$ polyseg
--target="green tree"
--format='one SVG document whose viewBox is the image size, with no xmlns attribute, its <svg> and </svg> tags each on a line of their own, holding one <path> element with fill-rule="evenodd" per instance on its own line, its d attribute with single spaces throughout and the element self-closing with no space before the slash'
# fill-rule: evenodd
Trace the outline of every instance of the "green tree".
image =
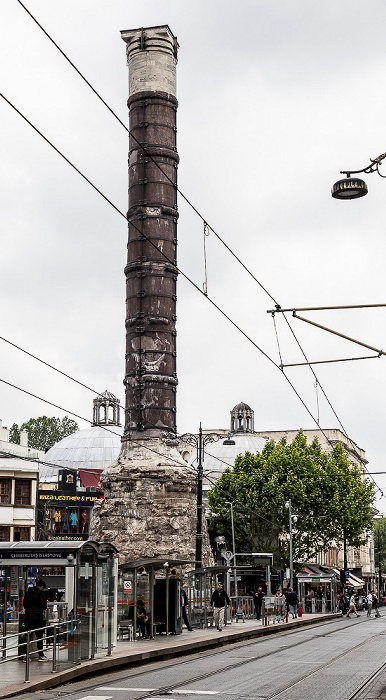
<svg viewBox="0 0 386 700">
<path fill-rule="evenodd" d="M 378 571 L 379 571 L 379 564 L 381 567 L 381 573 L 386 573 L 386 518 L 382 517 L 374 520 L 374 542 L 375 564 Z"/>
<path fill-rule="evenodd" d="M 28 446 L 32 448 L 46 451 L 56 443 L 65 437 L 77 431 L 78 427 L 77 423 L 66 415 L 63 419 L 58 418 L 43 416 L 36 418 L 31 418 L 20 426 L 13 424 L 10 433 L 10 441 L 19 444 L 20 442 L 20 431 L 24 430 L 28 431 Z"/>
<path fill-rule="evenodd" d="M 314 558 L 318 551 L 325 551 L 335 544 L 341 544 L 345 533 L 348 546 L 358 547 L 366 539 L 366 532 L 372 529 L 374 490 L 373 484 L 367 479 L 363 479 L 357 466 L 351 465 L 342 443 L 337 443 L 330 452 L 323 451 L 317 438 L 309 445 L 301 430 L 290 445 L 283 439 L 277 443 L 269 441 L 260 454 L 247 453 L 236 458 L 234 467 L 227 469 L 209 492 L 208 497 L 211 512 L 210 524 L 217 534 L 222 534 L 231 542 L 230 510 L 227 501 L 233 501 L 236 551 L 251 552 L 273 552 L 276 568 L 282 568 L 289 565 L 289 516 L 286 502 L 291 499 L 292 513 L 297 517 L 293 525 L 293 559 L 300 561 Z"/>
</svg>

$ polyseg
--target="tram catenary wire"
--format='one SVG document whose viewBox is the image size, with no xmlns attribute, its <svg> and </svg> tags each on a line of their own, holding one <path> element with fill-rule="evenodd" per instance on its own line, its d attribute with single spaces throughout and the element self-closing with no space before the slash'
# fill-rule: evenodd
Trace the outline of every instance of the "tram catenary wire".
<svg viewBox="0 0 386 700">
<path fill-rule="evenodd" d="M 297 640 L 292 644 L 287 645 L 283 648 L 272 649 L 263 653 L 219 668 L 152 691 L 147 690 L 141 694 L 135 695 L 135 700 L 144 700 L 150 697 L 156 697 L 169 694 L 174 690 L 227 671 L 239 668 L 262 659 L 267 658 L 310 643 L 314 639 L 331 636 L 342 631 L 342 618 L 308 625 L 304 628 L 292 629 L 283 629 L 269 636 L 257 637 L 250 641 L 232 642 L 210 652 L 191 649 L 186 649 L 186 654 L 191 654 L 195 657 L 167 664 L 168 669 L 195 663 L 203 655 L 207 658 L 227 653 L 230 647 L 244 648 L 253 646 L 261 642 L 266 642 L 274 638 L 282 638 L 288 636 L 296 636 L 309 631 L 320 631 L 320 633 L 302 640 Z M 143 670 L 133 672 L 127 671 L 108 672 L 109 676 L 114 674 L 114 681 L 125 678 L 129 680 L 139 678 L 143 680 L 144 674 Z M 169 660 L 170 649 L 167 649 L 167 659 L 153 660 L 149 659 L 146 665 L 148 674 L 162 670 L 161 664 Z M 340 656 L 343 656 L 384 634 L 384 629 L 368 639 L 363 641 L 344 652 L 340 652 Z M 336 659 L 321 664 L 318 668 L 305 675 L 307 677 L 327 666 Z M 87 691 L 102 687 L 100 681 L 87 686 Z M 283 692 L 287 688 L 283 688 L 274 694 L 267 696 L 267 700 Z M 351 628 L 364 623 L 354 621 L 350 624 Z M 325 628 L 335 624 L 335 629 L 325 632 Z M 68 693 L 68 698 L 80 691 L 76 690 L 72 693 Z M 217 637 L 213 644 L 218 644 Z M 149 668 L 153 663 L 156 668 Z M 61 698 L 67 696 L 61 694 Z M 291 686 L 297 684 L 292 682 Z"/>
<path fill-rule="evenodd" d="M 206 219 L 184 193 L 180 189 L 177 184 L 173 181 L 158 162 L 147 149 L 124 123 L 105 100 L 62 49 L 21 0 L 17 0 L 20 5 L 80 77 L 129 135 L 134 140 L 180 195 L 202 221 L 207 228 L 214 234 L 221 243 L 273 302 L 277 307 L 281 307 L 271 294 L 256 277 L 247 266 L 235 253 L 220 235 L 208 224 Z M 309 363 L 305 353 L 285 313 L 283 313 L 284 318 L 295 340 L 323 394 L 329 406 L 350 443 L 355 449 L 355 443 L 351 440 L 329 398 L 324 388 L 317 377 L 313 367 Z M 372 477 L 372 480 L 383 497 L 383 493 Z M 316 422 L 320 430 L 319 421 Z M 367 470 L 365 463 L 363 467 Z"/>
</svg>

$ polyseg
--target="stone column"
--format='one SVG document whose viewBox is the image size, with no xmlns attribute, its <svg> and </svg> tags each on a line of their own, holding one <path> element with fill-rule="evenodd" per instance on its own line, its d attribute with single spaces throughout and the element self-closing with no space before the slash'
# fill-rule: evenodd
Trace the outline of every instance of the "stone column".
<svg viewBox="0 0 386 700">
<path fill-rule="evenodd" d="M 176 190 L 178 158 L 176 143 L 176 85 L 177 41 L 167 26 L 120 32 L 126 44 L 129 73 L 129 160 L 128 261 L 125 269 L 126 279 L 126 413 L 124 439 L 142 436 L 159 437 L 166 431 L 176 432 L 176 311 L 177 194 Z"/>
<path fill-rule="evenodd" d="M 130 116 L 129 163 L 128 257 L 126 268 L 126 369 L 124 382 L 126 389 L 125 429 L 119 459 L 101 475 L 101 483 L 105 498 L 94 507 L 90 535 L 93 539 L 109 541 L 118 547 L 121 562 L 146 557 L 163 557 L 195 560 L 197 489 L 196 474 L 179 455 L 174 437 L 176 429 L 176 294 L 177 206 L 176 191 L 178 156 L 176 148 L 176 68 L 178 43 L 167 25 L 150 28 L 124 31 L 120 34 L 126 43 L 129 72 L 129 112 Z M 211 563 L 211 558 L 206 523 L 203 523 L 203 564 Z"/>
</svg>

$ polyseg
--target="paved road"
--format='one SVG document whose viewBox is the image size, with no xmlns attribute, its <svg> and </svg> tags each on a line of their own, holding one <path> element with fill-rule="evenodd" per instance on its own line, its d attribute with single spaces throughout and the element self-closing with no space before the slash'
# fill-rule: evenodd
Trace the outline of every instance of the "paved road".
<svg viewBox="0 0 386 700">
<path fill-rule="evenodd" d="M 363 614 L 359 619 L 342 619 L 299 630 L 285 631 L 265 639 L 242 642 L 228 647 L 202 653 L 186 659 L 178 659 L 150 664 L 137 670 L 119 671 L 48 691 L 41 691 L 27 695 L 30 700 L 49 700 L 60 697 L 70 700 L 158 700 L 217 700 L 256 700 L 349 700 L 374 672 L 381 670 L 374 682 L 354 697 L 369 699 L 386 697 L 382 693 L 386 683 L 386 615 L 380 618 L 367 620 Z"/>
</svg>

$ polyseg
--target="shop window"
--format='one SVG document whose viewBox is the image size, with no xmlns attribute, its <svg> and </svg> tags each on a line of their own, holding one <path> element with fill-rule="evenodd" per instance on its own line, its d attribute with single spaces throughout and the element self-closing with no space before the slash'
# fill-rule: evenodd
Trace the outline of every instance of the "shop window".
<svg viewBox="0 0 386 700">
<path fill-rule="evenodd" d="M 20 541 L 30 541 L 30 527 L 18 526 L 14 528 L 14 540 L 15 542 Z"/>
<path fill-rule="evenodd" d="M 0 479 L 0 503 L 3 504 L 10 504 L 11 502 L 11 497 L 12 483 L 11 479 Z"/>
<path fill-rule="evenodd" d="M 10 541 L 10 527 L 6 526 L 0 526 L 0 542 L 5 542 Z"/>
<path fill-rule="evenodd" d="M 15 484 L 15 505 L 31 505 L 31 479 L 16 479 Z"/>
</svg>

